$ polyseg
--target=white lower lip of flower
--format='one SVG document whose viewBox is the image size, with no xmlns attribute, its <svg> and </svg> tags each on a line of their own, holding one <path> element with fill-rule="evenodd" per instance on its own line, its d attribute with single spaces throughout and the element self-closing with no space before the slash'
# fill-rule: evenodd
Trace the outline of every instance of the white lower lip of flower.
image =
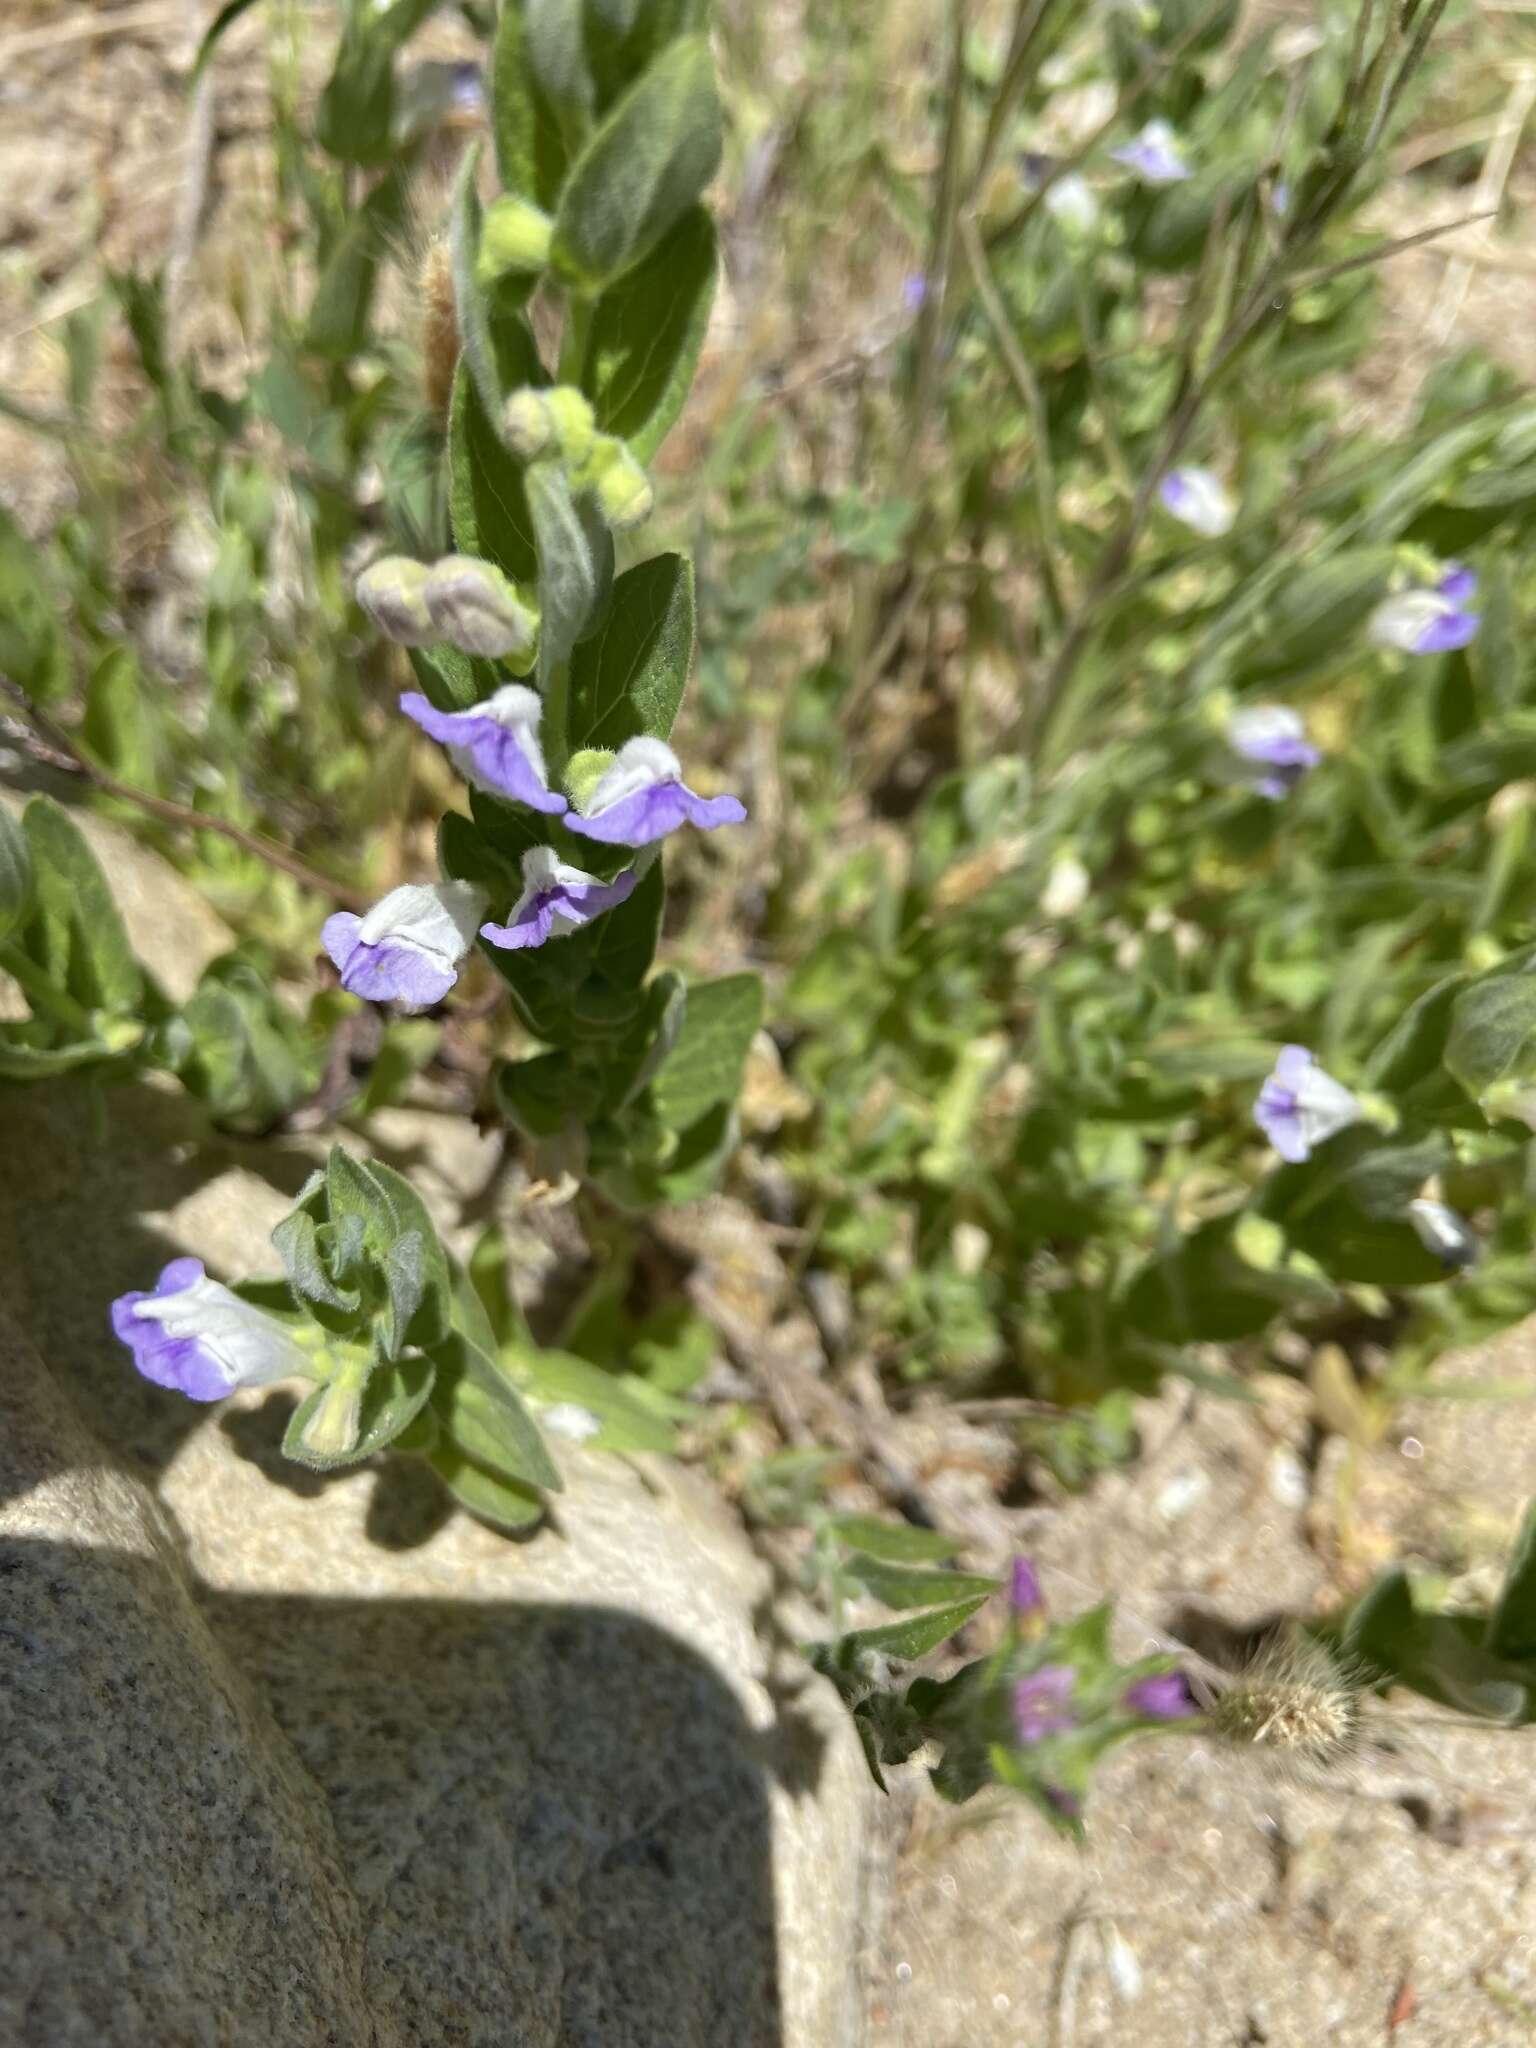
<svg viewBox="0 0 1536 2048">
<path fill-rule="evenodd" d="M 133 1306 L 136 1319 L 157 1321 L 171 1339 L 194 1339 L 227 1374 L 231 1385 L 260 1385 L 309 1371 L 308 1357 L 283 1327 L 258 1308 L 240 1298 L 224 1285 L 205 1276 L 174 1294 L 147 1298 Z"/>
<path fill-rule="evenodd" d="M 1047 211 L 1063 224 L 1085 232 L 1095 225 L 1099 216 L 1098 204 L 1085 180 L 1077 174 L 1066 174 L 1047 190 L 1043 203 Z"/>
<path fill-rule="evenodd" d="M 1274 705 L 1258 705 L 1234 712 L 1228 724 L 1228 738 L 1237 751 L 1246 753 L 1278 742 L 1303 739 L 1305 735 L 1304 725 L 1299 715 L 1287 707 Z"/>
<path fill-rule="evenodd" d="M 484 894 L 474 886 L 460 881 L 431 885 L 404 885 L 388 893 L 361 921 L 357 937 L 364 945 L 376 945 L 383 941 L 406 946 L 450 967 L 457 965 L 472 944 L 484 910 Z"/>
<path fill-rule="evenodd" d="M 1296 1091 L 1297 1111 L 1308 1147 L 1315 1148 L 1340 1131 L 1359 1121 L 1362 1115 L 1361 1104 L 1351 1092 L 1314 1064 L 1308 1069 Z"/>
<path fill-rule="evenodd" d="M 681 765 L 675 753 L 663 741 L 641 736 L 626 742 L 593 789 L 585 807 L 585 815 L 592 816 L 639 792 L 666 781 L 681 780 Z"/>
</svg>

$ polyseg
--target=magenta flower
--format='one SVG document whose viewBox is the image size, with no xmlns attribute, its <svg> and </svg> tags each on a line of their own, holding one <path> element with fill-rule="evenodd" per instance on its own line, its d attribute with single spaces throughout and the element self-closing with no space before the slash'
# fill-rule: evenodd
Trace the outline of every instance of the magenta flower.
<svg viewBox="0 0 1536 2048">
<path fill-rule="evenodd" d="M 1027 1746 L 1074 1726 L 1069 1706 L 1076 1680 L 1074 1668 L 1066 1665 L 1047 1665 L 1017 1681 L 1013 1689 L 1013 1713 L 1018 1742 Z"/>
<path fill-rule="evenodd" d="M 1144 1677 L 1128 1687 L 1121 1703 L 1127 1711 L 1153 1720 L 1179 1720 L 1197 1715 L 1200 1710 L 1192 1695 L 1187 1678 L 1179 1670 Z"/>
<path fill-rule="evenodd" d="M 598 781 L 583 809 L 570 811 L 564 821 L 570 830 L 601 843 L 634 846 L 655 842 L 687 822 L 706 830 L 744 821 L 747 811 L 736 796 L 726 795 L 706 800 L 683 784 L 679 759 L 663 741 L 642 735 L 626 742 Z"/>
<path fill-rule="evenodd" d="M 1043 1613 L 1045 1603 L 1039 1577 L 1031 1561 L 1022 1554 L 1013 1559 L 1010 1582 L 1010 1602 L 1013 1612 L 1021 1617 Z"/>
<path fill-rule="evenodd" d="M 519 801 L 544 814 L 561 815 L 568 809 L 565 796 L 549 789 L 546 766 L 539 739 L 542 704 L 537 692 L 523 685 L 511 683 L 465 712 L 440 712 L 420 693 L 407 693 L 400 698 L 400 708 L 431 737 L 447 747 L 450 758 L 467 782 L 487 792 Z"/>
<path fill-rule="evenodd" d="M 481 926 L 481 936 L 504 951 L 539 947 L 551 938 L 564 936 L 591 922 L 596 916 L 626 900 L 635 887 L 637 876 L 629 870 L 610 883 L 561 861 L 548 846 L 537 846 L 524 853 L 522 864 L 524 888 L 505 925 L 487 923 Z"/>
</svg>

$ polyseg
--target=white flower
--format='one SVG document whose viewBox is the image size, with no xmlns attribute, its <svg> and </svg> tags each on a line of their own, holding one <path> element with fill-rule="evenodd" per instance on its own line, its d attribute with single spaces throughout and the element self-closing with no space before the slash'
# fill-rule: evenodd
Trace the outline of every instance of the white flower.
<svg viewBox="0 0 1536 2048">
<path fill-rule="evenodd" d="M 590 1439 L 601 1433 L 602 1425 L 598 1417 L 590 1410 L 576 1403 L 562 1402 L 543 1410 L 539 1418 L 545 1429 L 568 1440 L 579 1443 Z"/>
<path fill-rule="evenodd" d="M 1160 481 L 1159 494 L 1168 512 L 1205 538 L 1218 538 L 1230 531 L 1237 517 L 1237 504 L 1231 494 L 1211 470 L 1189 466 L 1171 472 Z"/>
</svg>

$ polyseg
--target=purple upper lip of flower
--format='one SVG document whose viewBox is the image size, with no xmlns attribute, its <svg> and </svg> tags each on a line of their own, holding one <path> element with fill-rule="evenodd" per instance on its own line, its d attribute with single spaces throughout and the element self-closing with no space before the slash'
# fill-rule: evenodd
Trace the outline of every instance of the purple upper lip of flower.
<svg viewBox="0 0 1536 2048">
<path fill-rule="evenodd" d="M 544 761 L 536 739 L 541 704 L 535 692 L 520 685 L 508 685 L 482 705 L 465 712 L 450 713 L 437 710 L 422 693 L 402 694 L 399 707 L 428 735 L 450 749 L 455 760 L 469 780 L 548 815 L 563 815 L 567 809 L 566 796 L 548 788 Z"/>
<path fill-rule="evenodd" d="M 1019 1743 L 1027 1745 L 1074 1726 L 1069 1706 L 1076 1680 L 1074 1668 L 1066 1665 L 1047 1665 L 1017 1681 L 1013 1689 L 1013 1715 Z"/>
<path fill-rule="evenodd" d="M 1182 1672 L 1174 1671 L 1147 1676 L 1128 1687 L 1123 1697 L 1123 1705 L 1130 1711 L 1148 1718 L 1167 1720 L 1188 1718 L 1198 1714 L 1199 1708 L 1193 1697 L 1186 1677 Z"/>
<path fill-rule="evenodd" d="M 594 789 L 584 811 L 570 810 L 564 821 L 569 830 L 602 843 L 635 846 L 652 843 L 688 822 L 704 830 L 742 822 L 747 814 L 739 799 L 728 794 L 706 800 L 683 784 L 679 760 L 664 742 L 643 736 L 625 743 Z"/>
</svg>

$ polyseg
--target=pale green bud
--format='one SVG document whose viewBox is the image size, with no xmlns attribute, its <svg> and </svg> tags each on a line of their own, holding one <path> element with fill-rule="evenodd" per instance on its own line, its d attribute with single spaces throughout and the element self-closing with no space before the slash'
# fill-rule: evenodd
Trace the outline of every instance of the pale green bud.
<svg viewBox="0 0 1536 2048">
<path fill-rule="evenodd" d="M 559 386 L 545 394 L 546 410 L 553 427 L 563 461 L 573 471 L 580 471 L 591 459 L 597 440 L 595 420 L 591 404 L 581 392 L 573 387 Z"/>
<path fill-rule="evenodd" d="M 476 265 L 476 281 L 487 290 L 506 277 L 541 272 L 548 262 L 553 230 L 553 220 L 530 202 L 505 194 L 491 203 L 485 213 Z"/>
<path fill-rule="evenodd" d="M 589 478 L 605 521 L 614 530 L 623 531 L 638 527 L 649 517 L 654 505 L 654 493 L 644 470 L 621 441 L 600 436 L 589 467 Z"/>
<path fill-rule="evenodd" d="M 504 408 L 502 424 L 503 438 L 510 449 L 525 460 L 533 460 L 549 451 L 556 439 L 556 428 L 545 393 L 526 386 L 509 397 Z"/>
<path fill-rule="evenodd" d="M 534 643 L 538 622 L 536 614 L 522 603 L 513 584 L 494 564 L 470 556 L 450 555 L 436 562 L 426 580 L 425 599 L 437 636 L 467 653 L 492 659 L 526 652 Z"/>
<path fill-rule="evenodd" d="M 359 1433 L 362 1394 L 368 1367 L 350 1362 L 341 1368 L 325 1389 L 302 1431 L 303 1446 L 318 1457 L 330 1459 L 344 1456 L 356 1447 Z"/>
<path fill-rule="evenodd" d="M 566 768 L 564 778 L 566 790 L 579 810 L 584 810 L 601 778 L 613 764 L 616 755 L 606 749 L 581 749 L 571 756 Z"/>
<path fill-rule="evenodd" d="M 440 637 L 427 602 L 426 587 L 431 573 L 426 565 L 409 558 L 389 555 L 373 563 L 358 577 L 355 587 L 356 600 L 388 639 L 405 646 L 423 646 Z"/>
</svg>

